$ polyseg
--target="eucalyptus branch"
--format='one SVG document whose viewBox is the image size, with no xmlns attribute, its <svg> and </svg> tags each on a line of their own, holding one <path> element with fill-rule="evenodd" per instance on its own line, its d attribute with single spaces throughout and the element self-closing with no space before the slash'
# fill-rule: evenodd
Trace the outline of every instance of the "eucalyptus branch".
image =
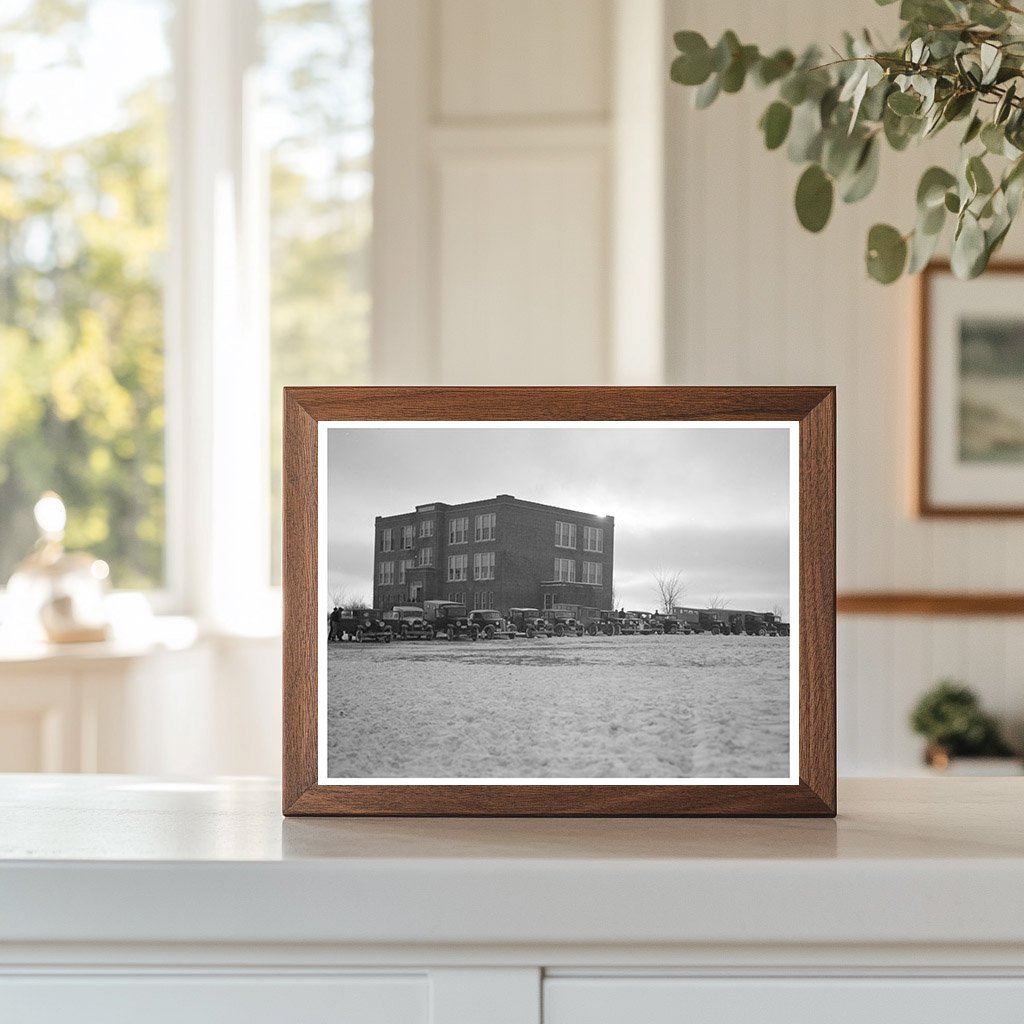
<svg viewBox="0 0 1024 1024">
<path fill-rule="evenodd" d="M 922 269 L 932 257 L 948 221 L 954 221 L 952 267 L 960 277 L 978 276 L 1001 245 L 1024 200 L 1024 41 L 1012 16 L 1024 16 L 1024 10 L 1008 0 L 991 0 L 990 6 L 958 0 L 902 0 L 899 10 L 902 25 L 896 49 L 875 48 L 866 32 L 860 40 L 846 34 L 843 49 L 831 48 L 837 59 L 822 62 L 820 50 L 812 48 L 798 58 L 787 49 L 763 55 L 757 46 L 743 44 L 733 31 L 725 32 L 713 47 L 699 33 L 683 31 L 674 36 L 679 55 L 672 63 L 671 78 L 682 85 L 697 87 L 696 106 L 706 109 L 723 93 L 739 92 L 749 81 L 777 92 L 758 122 L 768 150 L 784 148 L 790 160 L 804 167 L 794 195 L 797 218 L 808 231 L 821 231 L 830 219 L 837 195 L 846 203 L 861 201 L 874 189 L 880 172 L 879 152 L 885 143 L 898 152 L 960 120 L 964 126 L 960 160 L 956 168 L 930 167 L 917 188 L 914 226 L 908 232 L 878 223 L 867 234 L 866 265 L 869 275 L 885 284 Z"/>
</svg>

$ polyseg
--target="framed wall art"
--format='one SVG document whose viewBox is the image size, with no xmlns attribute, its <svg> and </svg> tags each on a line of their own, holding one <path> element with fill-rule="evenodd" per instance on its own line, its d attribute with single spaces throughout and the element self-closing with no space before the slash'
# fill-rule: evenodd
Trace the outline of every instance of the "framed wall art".
<svg viewBox="0 0 1024 1024">
<path fill-rule="evenodd" d="M 713 815 L 832 816 L 835 812 L 835 390 L 809 388 L 289 388 L 284 393 L 284 813 L 290 815 L 666 816 Z"/>
<path fill-rule="evenodd" d="M 1024 263 L 992 263 L 982 277 L 969 281 L 957 280 L 946 263 L 933 263 L 922 273 L 919 286 L 919 387 L 917 455 L 917 512 L 922 516 L 1024 516 L 1024 306 L 1020 300 L 1024 286 Z"/>
</svg>

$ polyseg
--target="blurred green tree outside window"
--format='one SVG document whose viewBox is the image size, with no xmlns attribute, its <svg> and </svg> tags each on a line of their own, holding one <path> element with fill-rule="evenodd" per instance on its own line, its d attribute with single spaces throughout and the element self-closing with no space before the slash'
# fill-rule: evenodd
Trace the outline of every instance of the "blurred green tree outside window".
<svg viewBox="0 0 1024 1024">
<path fill-rule="evenodd" d="M 281 485 L 281 388 L 287 385 L 362 384 L 368 379 L 371 299 L 370 246 L 372 224 L 373 62 L 370 0 L 263 0 L 262 126 L 270 163 L 269 204 L 271 499 L 271 571 L 274 582 L 279 582 Z"/>
<path fill-rule="evenodd" d="M 113 583 L 120 587 L 159 587 L 164 579 L 164 374 L 162 269 L 167 245 L 168 145 L 171 68 L 169 0 L 5 0 L 0 12 L 0 586 L 36 538 L 31 510 L 42 490 L 57 489 L 69 507 L 68 546 L 90 550 L 110 563 Z"/>
<path fill-rule="evenodd" d="M 112 583 L 121 588 L 157 589 L 165 583 L 165 428 L 164 383 L 164 269 L 168 262 L 168 239 L 174 0 L 3 0 L 0 10 L 0 587 L 36 537 L 30 511 L 42 490 L 56 489 L 68 503 L 68 547 L 88 549 L 110 563 Z M 260 125 L 267 162 L 269 295 L 252 297 L 268 304 L 270 464 L 267 469 L 272 515 L 267 551 L 254 553 L 277 583 L 280 558 L 281 388 L 287 384 L 363 384 L 369 366 L 372 113 L 371 0 L 257 0 L 262 48 Z"/>
</svg>

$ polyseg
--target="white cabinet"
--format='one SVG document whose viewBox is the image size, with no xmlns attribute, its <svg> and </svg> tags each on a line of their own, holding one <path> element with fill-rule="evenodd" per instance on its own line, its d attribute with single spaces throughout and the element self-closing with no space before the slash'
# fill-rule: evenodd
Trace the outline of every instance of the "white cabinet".
<svg viewBox="0 0 1024 1024">
<path fill-rule="evenodd" d="M 0 978 L 0 1018 L 19 1024 L 53 1024 L 60 1021 L 73 1021 L 77 1024 L 119 1024 L 124 1021 L 151 1024 L 395 1024 L 428 1024 L 428 981 L 423 973 L 411 976 L 339 976 L 329 977 L 188 976 L 86 977 Z"/>
<path fill-rule="evenodd" d="M 0 777 L 0 1023 L 32 1024 L 68 1021 L 105 1024 L 631 1024 L 1018 1024 L 1024 1023 L 1024 803 L 1019 779 L 950 778 L 840 781 L 838 820 L 281 819 L 279 786 L 261 780 L 27 775 Z"/>
<path fill-rule="evenodd" d="M 971 1020 L 995 1024 L 1019 1024 L 1024 1018 L 1024 979 L 975 978 L 927 979 L 817 977 L 813 978 L 657 978 L 653 977 L 579 978 L 548 978 L 544 987 L 544 1024 L 739 1024 L 746 1021 L 768 1024 L 959 1024 Z"/>
</svg>

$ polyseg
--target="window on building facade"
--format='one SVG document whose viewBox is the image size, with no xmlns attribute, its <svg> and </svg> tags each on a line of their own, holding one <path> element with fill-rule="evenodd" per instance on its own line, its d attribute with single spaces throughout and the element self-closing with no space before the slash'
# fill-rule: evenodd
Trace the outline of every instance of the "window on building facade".
<svg viewBox="0 0 1024 1024">
<path fill-rule="evenodd" d="M 448 601 L 461 604 L 464 603 L 465 593 L 458 591 L 449 592 L 448 597 Z"/>
<path fill-rule="evenodd" d="M 424 547 L 419 550 L 418 555 L 418 565 L 421 567 L 431 567 L 434 563 L 434 549 L 431 547 Z"/>
<path fill-rule="evenodd" d="M 496 513 L 480 514 L 475 517 L 475 541 L 486 541 L 495 539 L 496 519 Z"/>
<path fill-rule="evenodd" d="M 434 520 L 422 520 L 419 524 L 419 538 L 426 538 L 433 537 L 434 533 Z"/>
<path fill-rule="evenodd" d="M 460 544 L 468 542 L 468 517 L 449 519 L 449 544 Z"/>
<path fill-rule="evenodd" d="M 415 529 L 411 525 L 401 527 L 401 548 L 404 550 L 411 550 L 414 545 Z"/>
<path fill-rule="evenodd" d="M 551 593 L 545 593 L 543 596 L 543 610 L 549 610 L 553 608 L 555 601 L 555 595 Z"/>
<path fill-rule="evenodd" d="M 576 525 L 571 523 L 556 521 L 555 526 L 555 532 L 556 538 L 555 543 L 555 547 L 575 549 L 576 545 Z"/>
<path fill-rule="evenodd" d="M 448 557 L 448 581 L 463 581 L 467 579 L 468 559 L 468 555 L 454 555 Z"/>
<path fill-rule="evenodd" d="M 555 568 L 554 579 L 561 582 L 575 582 L 576 576 L 576 564 L 574 559 L 555 558 Z"/>
<path fill-rule="evenodd" d="M 474 553 L 474 580 L 485 580 L 494 578 L 495 562 L 495 552 Z"/>
<path fill-rule="evenodd" d="M 383 552 L 390 552 L 393 548 L 393 531 L 390 529 L 382 529 L 380 537 L 380 543 L 379 550 Z"/>
<path fill-rule="evenodd" d="M 404 585 L 407 581 L 407 572 L 415 567 L 415 560 L 401 560 L 399 563 L 399 575 L 398 582 Z"/>
<path fill-rule="evenodd" d="M 378 583 L 382 586 L 394 584 L 394 570 L 395 566 L 394 562 L 383 562 L 379 564 L 378 577 Z"/>
<path fill-rule="evenodd" d="M 594 527 L 584 527 L 584 550 L 588 552 L 603 553 L 603 529 Z"/>
<path fill-rule="evenodd" d="M 583 561 L 583 582 L 589 584 L 602 585 L 603 581 L 603 563 Z"/>
<path fill-rule="evenodd" d="M 473 610 L 492 609 L 494 601 L 494 591 L 479 591 L 474 595 Z"/>
</svg>

